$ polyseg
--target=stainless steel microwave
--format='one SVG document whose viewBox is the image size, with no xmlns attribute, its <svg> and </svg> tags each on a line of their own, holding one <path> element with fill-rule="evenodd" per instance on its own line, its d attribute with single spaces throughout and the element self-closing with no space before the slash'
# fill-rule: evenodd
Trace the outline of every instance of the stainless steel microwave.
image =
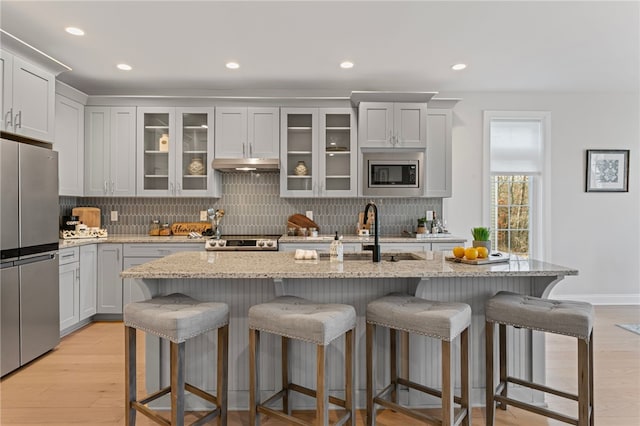
<svg viewBox="0 0 640 426">
<path fill-rule="evenodd" d="M 363 153 L 362 195 L 368 196 L 420 197 L 424 195 L 424 152 L 408 151 L 395 151 L 389 152 L 369 152 Z"/>
</svg>

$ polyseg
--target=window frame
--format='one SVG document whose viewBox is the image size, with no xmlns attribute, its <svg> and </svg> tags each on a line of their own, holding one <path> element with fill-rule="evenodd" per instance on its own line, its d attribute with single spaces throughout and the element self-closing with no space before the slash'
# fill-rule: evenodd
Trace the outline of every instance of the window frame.
<svg viewBox="0 0 640 426">
<path fill-rule="evenodd" d="M 530 209 L 530 250 L 529 257 L 533 259 L 544 260 L 551 258 L 550 242 L 551 230 L 550 224 L 551 198 L 551 173 L 550 160 L 551 144 L 550 129 L 551 113 L 547 111 L 488 111 L 483 111 L 483 162 L 482 167 L 483 171 L 482 218 L 484 224 L 491 224 L 492 190 L 490 159 L 491 136 L 490 131 L 491 120 L 538 121 L 541 127 L 543 158 L 542 171 L 538 174 L 525 174 L 531 178 L 530 191 L 531 204 Z M 504 173 L 497 173 L 494 175 L 507 175 Z M 516 175 L 526 175 L 522 173 L 512 173 Z"/>
</svg>

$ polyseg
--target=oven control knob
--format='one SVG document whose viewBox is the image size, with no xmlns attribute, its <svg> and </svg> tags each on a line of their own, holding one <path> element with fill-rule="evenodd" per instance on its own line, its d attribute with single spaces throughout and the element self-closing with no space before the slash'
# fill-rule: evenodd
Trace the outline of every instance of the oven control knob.
<svg viewBox="0 0 640 426">
<path fill-rule="evenodd" d="M 257 244 L 259 247 L 263 247 L 265 243 L 264 241 L 260 240 L 257 243 Z"/>
<path fill-rule="evenodd" d="M 226 240 L 219 240 L 218 242 L 218 246 L 221 247 L 225 247 L 226 245 Z"/>
<path fill-rule="evenodd" d="M 274 241 L 267 241 L 266 244 L 268 247 L 272 247 L 274 243 L 272 242 Z"/>
</svg>

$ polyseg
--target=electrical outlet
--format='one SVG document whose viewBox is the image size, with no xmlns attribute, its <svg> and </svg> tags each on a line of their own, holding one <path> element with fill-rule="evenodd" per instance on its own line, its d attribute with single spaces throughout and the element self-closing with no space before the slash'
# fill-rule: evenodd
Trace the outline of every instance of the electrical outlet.
<svg viewBox="0 0 640 426">
<path fill-rule="evenodd" d="M 433 220 L 433 211 L 431 210 L 427 210 L 426 215 L 426 219 L 429 221 Z"/>
<path fill-rule="evenodd" d="M 200 212 L 200 221 L 207 221 L 208 217 L 207 215 L 207 211 L 205 210 L 201 211 Z"/>
<path fill-rule="evenodd" d="M 306 217 L 310 219 L 311 220 L 313 220 L 313 211 L 306 211 Z"/>
<path fill-rule="evenodd" d="M 113 222 L 117 222 L 118 220 L 118 211 L 111 211 L 110 214 L 110 220 Z"/>
</svg>

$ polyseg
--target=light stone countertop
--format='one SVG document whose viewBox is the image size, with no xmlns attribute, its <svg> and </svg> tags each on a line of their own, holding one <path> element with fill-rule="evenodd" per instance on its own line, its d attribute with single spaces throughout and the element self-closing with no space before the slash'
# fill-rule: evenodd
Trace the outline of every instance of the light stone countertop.
<svg viewBox="0 0 640 426">
<path fill-rule="evenodd" d="M 379 263 L 362 260 L 349 260 L 342 262 L 330 262 L 326 257 L 319 260 L 294 260 L 294 252 L 209 252 L 203 251 L 178 253 L 127 269 L 120 274 L 122 278 L 151 279 L 185 279 L 250 278 L 254 279 L 305 278 L 402 278 L 455 277 L 554 276 L 577 275 L 578 270 L 534 260 L 514 260 L 486 265 L 470 265 L 446 261 L 442 252 L 414 252 L 421 260 L 406 260 L 395 262 L 384 261 Z"/>
<path fill-rule="evenodd" d="M 434 235 L 430 234 L 428 238 L 420 238 L 401 236 L 386 236 L 382 235 L 379 239 L 380 243 L 431 243 L 435 242 L 450 243 L 464 243 L 466 239 L 451 235 L 452 234 L 438 234 Z M 326 234 L 322 234 L 317 237 L 312 237 L 290 236 L 284 235 L 279 239 L 279 243 L 323 243 L 330 242 L 334 239 L 334 235 Z M 342 243 L 373 243 L 375 238 L 374 236 L 342 235 Z"/>
</svg>

